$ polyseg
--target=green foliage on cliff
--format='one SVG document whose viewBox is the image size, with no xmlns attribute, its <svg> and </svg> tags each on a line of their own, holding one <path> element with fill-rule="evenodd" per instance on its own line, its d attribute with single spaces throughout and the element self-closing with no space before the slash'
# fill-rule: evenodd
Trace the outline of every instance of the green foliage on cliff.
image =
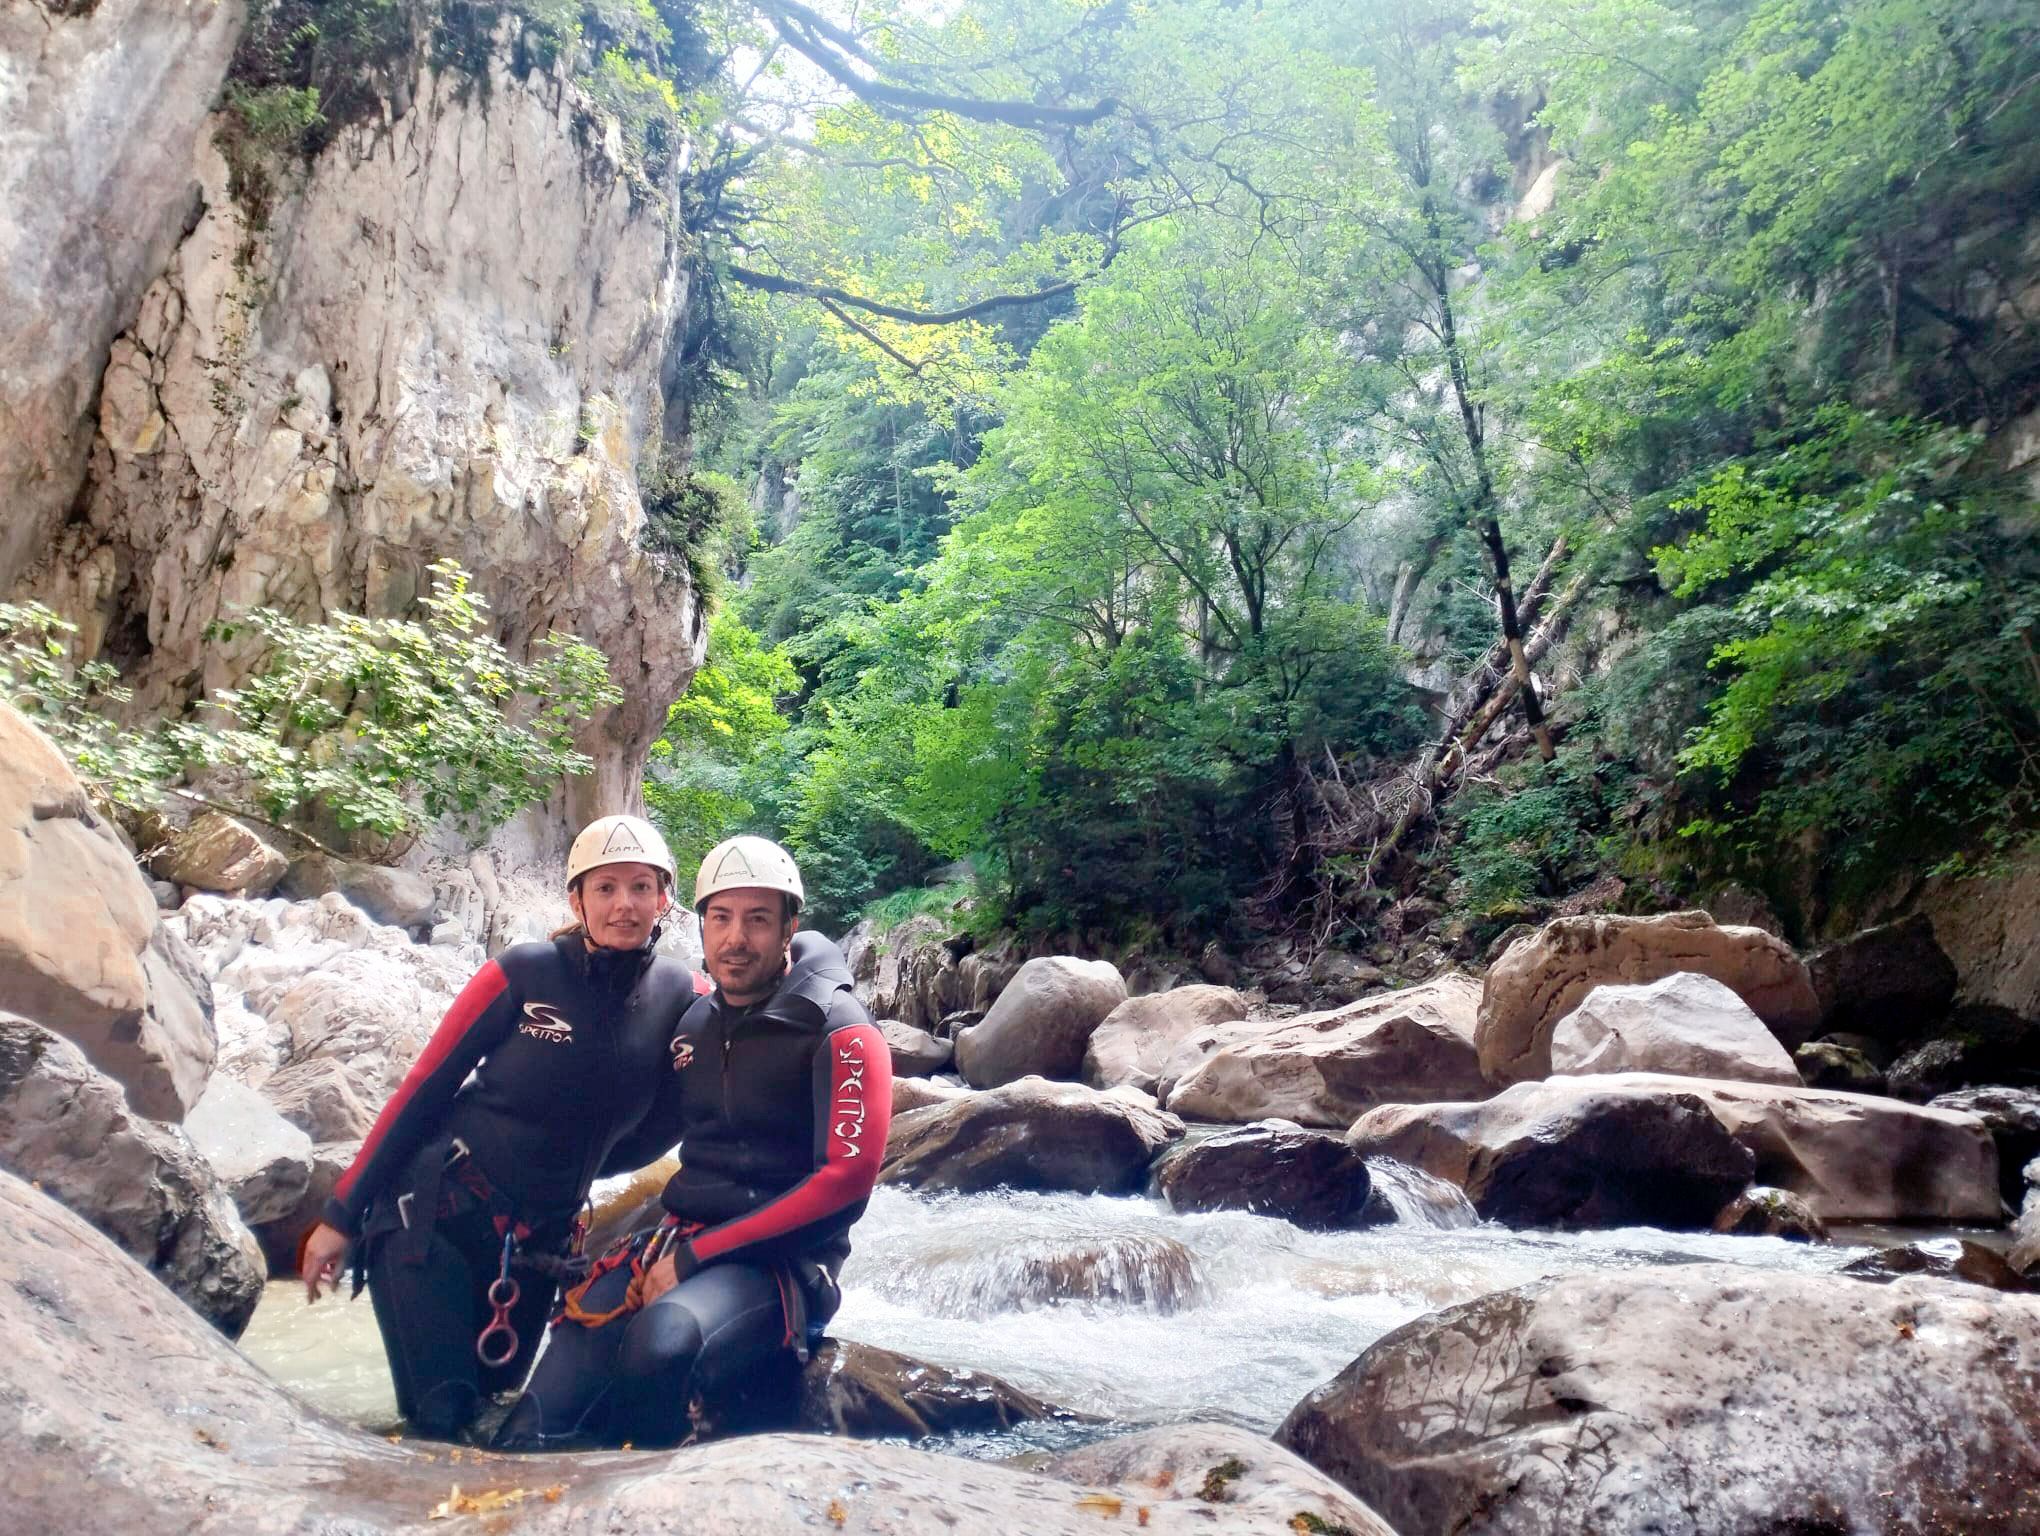
<svg viewBox="0 0 2040 1536">
<path fill-rule="evenodd" d="M 146 730 L 126 729 L 103 711 L 128 702 L 106 663 L 67 664 L 62 637 L 74 628 L 41 607 L 0 606 L 0 686 L 56 740 L 88 782 L 113 799 L 135 806 L 155 805 L 165 795 L 236 810 L 313 837 L 333 828 L 403 839 L 444 818 L 476 837 L 556 790 L 561 776 L 586 772 L 591 761 L 573 745 L 576 725 L 622 698 L 599 651 L 568 636 L 548 635 L 522 663 L 484 630 L 487 606 L 456 562 L 434 564 L 435 584 L 419 621 L 339 615 L 313 626 L 261 607 L 214 627 L 209 638 L 250 671 L 240 688 L 214 691 L 191 717 Z"/>
</svg>

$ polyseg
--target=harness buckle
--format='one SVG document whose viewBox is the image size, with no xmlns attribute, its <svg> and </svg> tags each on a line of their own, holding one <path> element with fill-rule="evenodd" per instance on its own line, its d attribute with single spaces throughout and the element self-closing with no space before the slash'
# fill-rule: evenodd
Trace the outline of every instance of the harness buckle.
<svg viewBox="0 0 2040 1536">
<path fill-rule="evenodd" d="M 407 1191 L 397 1197 L 395 1204 L 403 1229 L 407 1231 L 412 1227 L 410 1206 L 415 1197 L 415 1192 Z"/>
</svg>

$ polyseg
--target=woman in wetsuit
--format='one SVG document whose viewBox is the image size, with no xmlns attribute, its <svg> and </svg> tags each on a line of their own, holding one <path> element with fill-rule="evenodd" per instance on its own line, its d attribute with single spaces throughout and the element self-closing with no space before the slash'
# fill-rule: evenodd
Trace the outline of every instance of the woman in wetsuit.
<svg viewBox="0 0 2040 1536">
<path fill-rule="evenodd" d="M 301 1275 L 314 1302 L 354 1248 L 356 1289 L 367 1279 L 402 1413 L 420 1435 L 451 1439 L 465 1430 L 484 1396 L 521 1383 L 552 1307 L 576 1218 L 594 1178 L 637 1166 L 627 1145 L 666 1075 L 675 1025 L 710 982 L 652 948 L 675 881 L 671 857 L 655 829 L 635 816 L 608 816 L 591 823 L 573 842 L 566 872 L 575 924 L 548 941 L 517 944 L 483 966 L 467 985 L 377 1120 L 301 1252 Z"/>
<path fill-rule="evenodd" d="M 851 974 L 834 944 L 797 930 L 803 886 L 790 855 L 766 839 L 740 836 L 710 851 L 696 884 L 706 967 L 718 986 L 689 1009 L 676 1031 L 658 1102 L 634 1137 L 636 1154 L 649 1158 L 679 1142 L 681 1167 L 662 1192 L 665 1222 L 603 1256 L 590 1280 L 570 1295 L 532 1380 L 493 1442 L 500 1449 L 532 1450 L 567 1444 L 671 1445 L 687 1437 L 705 1409 L 712 1417 L 735 1390 L 805 1356 L 839 1301 L 836 1278 L 883 1159 L 891 1102 L 890 1054 L 883 1036 L 851 992 Z"/>
</svg>

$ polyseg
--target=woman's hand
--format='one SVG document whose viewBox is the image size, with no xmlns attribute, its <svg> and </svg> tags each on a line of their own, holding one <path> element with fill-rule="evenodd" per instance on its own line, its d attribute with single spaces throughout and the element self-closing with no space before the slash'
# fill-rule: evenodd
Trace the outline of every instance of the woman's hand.
<svg viewBox="0 0 2040 1536">
<path fill-rule="evenodd" d="M 307 1288 L 309 1302 L 315 1302 L 320 1298 L 322 1285 L 332 1285 L 337 1292 L 339 1273 L 350 1243 L 345 1234 L 322 1221 L 307 1235 L 301 1251 L 300 1275 Z"/>
<path fill-rule="evenodd" d="M 645 1271 L 638 1284 L 641 1304 L 648 1305 L 695 1271 L 698 1267 L 685 1243 L 672 1246 Z"/>
</svg>

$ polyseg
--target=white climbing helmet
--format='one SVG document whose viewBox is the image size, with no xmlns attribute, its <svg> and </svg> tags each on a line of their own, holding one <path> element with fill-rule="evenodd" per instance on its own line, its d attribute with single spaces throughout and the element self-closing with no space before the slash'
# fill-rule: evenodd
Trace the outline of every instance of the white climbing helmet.
<svg viewBox="0 0 2040 1536">
<path fill-rule="evenodd" d="M 659 832 L 645 819 L 627 815 L 609 815 L 591 822 L 574 840 L 567 861 L 566 878 L 570 888 L 584 873 L 602 866 L 623 863 L 643 863 L 659 870 L 662 886 L 669 889 L 678 881 L 674 862 Z"/>
<path fill-rule="evenodd" d="M 793 911 L 798 912 L 805 899 L 800 874 L 791 855 L 782 846 L 759 836 L 741 835 L 721 841 L 704 857 L 696 882 L 694 906 L 698 912 L 711 896 L 727 889 L 762 888 L 781 892 L 792 897 Z"/>
</svg>

